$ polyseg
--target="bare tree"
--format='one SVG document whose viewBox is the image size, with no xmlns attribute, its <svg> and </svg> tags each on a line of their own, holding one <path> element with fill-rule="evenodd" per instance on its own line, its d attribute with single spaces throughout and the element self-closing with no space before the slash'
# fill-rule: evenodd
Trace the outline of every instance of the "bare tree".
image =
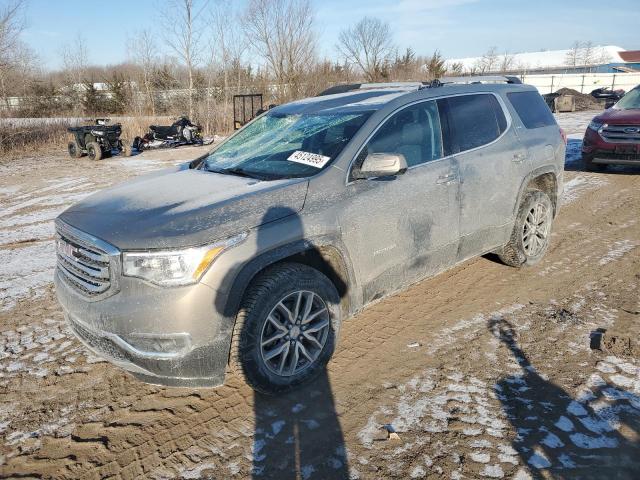
<svg viewBox="0 0 640 480">
<path fill-rule="evenodd" d="M 247 39 L 241 27 L 239 14 L 232 2 L 227 0 L 218 0 L 212 10 L 210 24 L 212 31 L 212 42 L 210 46 L 211 55 L 210 60 L 210 71 L 217 63 L 222 73 L 223 106 L 225 123 L 223 129 L 231 129 L 231 117 L 226 110 L 230 104 L 229 96 L 231 85 L 235 78 L 236 91 L 239 93 L 241 83 L 242 67 L 243 58 L 248 48 Z M 213 72 L 209 73 L 208 79 L 210 89 L 213 78 Z M 210 95 L 207 95 L 207 104 L 210 100 Z"/>
<path fill-rule="evenodd" d="M 25 27 L 23 15 L 23 11 L 25 4 L 25 0 L 15 0 L 5 5 L 0 11 L 0 68 L 8 65 L 12 50 L 18 45 L 20 35 Z"/>
<path fill-rule="evenodd" d="M 358 23 L 340 32 L 337 47 L 347 61 L 357 66 L 365 76 L 368 81 L 376 81 L 383 77 L 385 65 L 393 54 L 395 50 L 392 40 L 392 36 L 389 24 L 379 19 L 370 17 L 363 17 Z"/>
<path fill-rule="evenodd" d="M 576 67 L 578 64 L 581 48 L 581 44 L 579 41 L 575 41 L 572 46 L 567 52 L 565 59 L 565 63 L 567 66 Z"/>
<path fill-rule="evenodd" d="M 464 68 L 464 64 L 461 62 L 454 62 L 447 66 L 446 72 L 456 75 L 462 75 L 463 73 Z"/>
<path fill-rule="evenodd" d="M 74 40 L 61 48 L 61 55 L 63 60 L 64 70 L 65 95 L 67 100 L 73 107 L 76 112 L 81 109 L 81 104 L 86 100 L 84 97 L 87 91 L 87 87 L 89 83 L 88 74 L 88 51 L 86 45 L 86 40 L 82 34 L 78 33 Z M 90 83 L 93 84 L 93 78 Z"/>
<path fill-rule="evenodd" d="M 500 58 L 500 66 L 499 68 L 501 73 L 506 73 L 513 70 L 514 66 L 515 56 L 507 52 L 505 52 Z"/>
<path fill-rule="evenodd" d="M 593 65 L 595 59 L 594 56 L 594 47 L 592 41 L 587 41 L 582 44 L 580 55 L 580 63 L 584 66 L 588 66 Z"/>
<path fill-rule="evenodd" d="M 195 70 L 202 59 L 200 54 L 201 48 L 199 44 L 204 30 L 204 13 L 208 3 L 208 0 L 167 0 L 165 15 L 163 16 L 164 22 L 165 41 L 186 67 L 188 79 L 188 116 L 193 117 L 193 106 L 195 75 Z"/>
<path fill-rule="evenodd" d="M 21 42 L 19 37 L 25 27 L 23 15 L 23 11 L 25 4 L 24 0 L 14 0 L 16 1 L 10 2 L 0 9 L 0 93 L 7 107 L 9 107 L 8 90 L 9 79 L 11 72 L 25 60 L 24 55 L 21 54 L 26 51 Z"/>
<path fill-rule="evenodd" d="M 497 51 L 497 47 L 493 46 L 488 49 L 476 63 L 477 70 L 481 73 L 486 73 L 493 72 L 497 70 L 499 61 Z"/>
<path fill-rule="evenodd" d="M 309 0 L 249 0 L 243 19 L 243 23 L 247 40 L 256 52 L 263 60 L 278 84 L 281 96 L 294 96 L 299 89 L 303 75 L 315 61 L 315 55 L 317 38 L 314 28 L 314 13 Z"/>
<path fill-rule="evenodd" d="M 150 105 L 152 116 L 156 115 L 155 97 L 153 83 L 153 73 L 158 61 L 157 49 L 152 34 L 147 30 L 142 30 L 131 39 L 129 49 L 135 56 L 136 62 L 141 67 L 141 79 L 149 107 Z"/>
<path fill-rule="evenodd" d="M 86 71 L 88 67 L 88 51 L 86 45 L 86 38 L 80 33 L 78 33 L 73 41 L 64 46 L 61 51 L 64 67 L 72 84 L 71 86 L 74 87 L 82 83 L 85 79 Z"/>
</svg>

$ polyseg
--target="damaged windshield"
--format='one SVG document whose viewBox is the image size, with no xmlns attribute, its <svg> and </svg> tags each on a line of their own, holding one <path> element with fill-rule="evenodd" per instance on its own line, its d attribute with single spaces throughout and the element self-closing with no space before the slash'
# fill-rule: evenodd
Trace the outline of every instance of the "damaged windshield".
<svg viewBox="0 0 640 480">
<path fill-rule="evenodd" d="M 635 88 L 630 91 L 616 103 L 614 108 L 627 110 L 628 109 L 640 109 L 640 88 Z"/>
<path fill-rule="evenodd" d="M 206 170 L 268 180 L 281 178 L 304 177 L 315 174 L 337 157 L 372 112 L 317 114 L 281 114 L 271 112 L 257 119 L 214 151 L 205 159 L 204 166 Z"/>
</svg>

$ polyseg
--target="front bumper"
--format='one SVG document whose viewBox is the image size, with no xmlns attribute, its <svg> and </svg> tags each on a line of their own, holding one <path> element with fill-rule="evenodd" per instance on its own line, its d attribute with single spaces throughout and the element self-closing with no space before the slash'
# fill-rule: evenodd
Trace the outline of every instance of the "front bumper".
<svg viewBox="0 0 640 480">
<path fill-rule="evenodd" d="M 91 302 L 69 286 L 56 269 L 54 281 L 58 298 L 70 327 L 83 344 L 99 356 L 128 371 L 145 382 L 170 386 L 201 387 L 219 386 L 223 383 L 228 360 L 232 323 L 225 321 L 215 309 L 217 291 L 201 283 L 187 287 L 171 288 L 157 287 L 137 279 L 122 278 L 119 292 L 107 298 Z"/>
<path fill-rule="evenodd" d="M 587 156 L 593 163 L 606 164 L 640 165 L 640 144 L 628 143 L 629 142 L 615 143 L 604 141 L 597 132 L 587 129 L 584 138 L 582 148 L 583 157 Z"/>
</svg>

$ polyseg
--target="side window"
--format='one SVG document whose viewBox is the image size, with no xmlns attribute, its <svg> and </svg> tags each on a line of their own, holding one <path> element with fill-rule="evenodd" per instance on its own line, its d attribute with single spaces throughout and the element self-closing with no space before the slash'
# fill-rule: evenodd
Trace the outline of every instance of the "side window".
<svg viewBox="0 0 640 480">
<path fill-rule="evenodd" d="M 374 135 L 363 150 L 358 159 L 360 164 L 366 155 L 372 153 L 398 153 L 403 154 L 409 167 L 415 166 L 442 157 L 442 142 L 440 122 L 436 101 L 425 101 L 403 109 L 390 117 Z"/>
<path fill-rule="evenodd" d="M 535 91 L 525 91 L 523 92 L 517 92 L 507 93 L 507 97 L 515 109 L 518 115 L 527 129 L 533 129 L 541 127 L 556 125 L 555 118 L 539 93 Z"/>
<path fill-rule="evenodd" d="M 490 94 L 476 94 L 470 95 L 456 96 L 438 100 L 438 104 L 448 126 L 448 134 L 445 140 L 445 154 L 454 154 L 482 146 L 492 142 L 506 130 L 507 122 L 502 109 L 496 98 Z"/>
</svg>

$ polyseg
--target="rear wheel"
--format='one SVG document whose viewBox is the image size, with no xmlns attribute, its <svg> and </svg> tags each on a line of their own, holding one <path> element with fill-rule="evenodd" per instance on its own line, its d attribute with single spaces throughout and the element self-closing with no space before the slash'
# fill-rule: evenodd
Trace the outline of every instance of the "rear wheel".
<svg viewBox="0 0 640 480">
<path fill-rule="evenodd" d="M 509 243 L 498 252 L 499 257 L 505 264 L 516 267 L 531 266 L 539 262 L 548 248 L 553 218 L 553 206 L 547 194 L 538 190 L 530 190 L 525 195 L 520 205 Z"/>
<path fill-rule="evenodd" d="M 87 153 L 88 157 L 92 160 L 96 160 L 97 161 L 102 159 L 103 158 L 103 154 L 102 150 L 100 146 L 97 142 L 90 142 L 87 146 Z"/>
<path fill-rule="evenodd" d="M 73 141 L 68 143 L 68 152 L 71 158 L 81 158 L 83 155 L 82 149 L 79 146 L 76 141 Z"/>
<path fill-rule="evenodd" d="M 232 342 L 230 360 L 231 369 L 241 374 L 249 385 L 261 393 L 272 394 L 286 392 L 309 381 L 322 371 L 333 354 L 340 323 L 339 295 L 331 281 L 319 271 L 305 265 L 289 263 L 278 265 L 263 272 L 248 288 L 236 321 Z"/>
</svg>

